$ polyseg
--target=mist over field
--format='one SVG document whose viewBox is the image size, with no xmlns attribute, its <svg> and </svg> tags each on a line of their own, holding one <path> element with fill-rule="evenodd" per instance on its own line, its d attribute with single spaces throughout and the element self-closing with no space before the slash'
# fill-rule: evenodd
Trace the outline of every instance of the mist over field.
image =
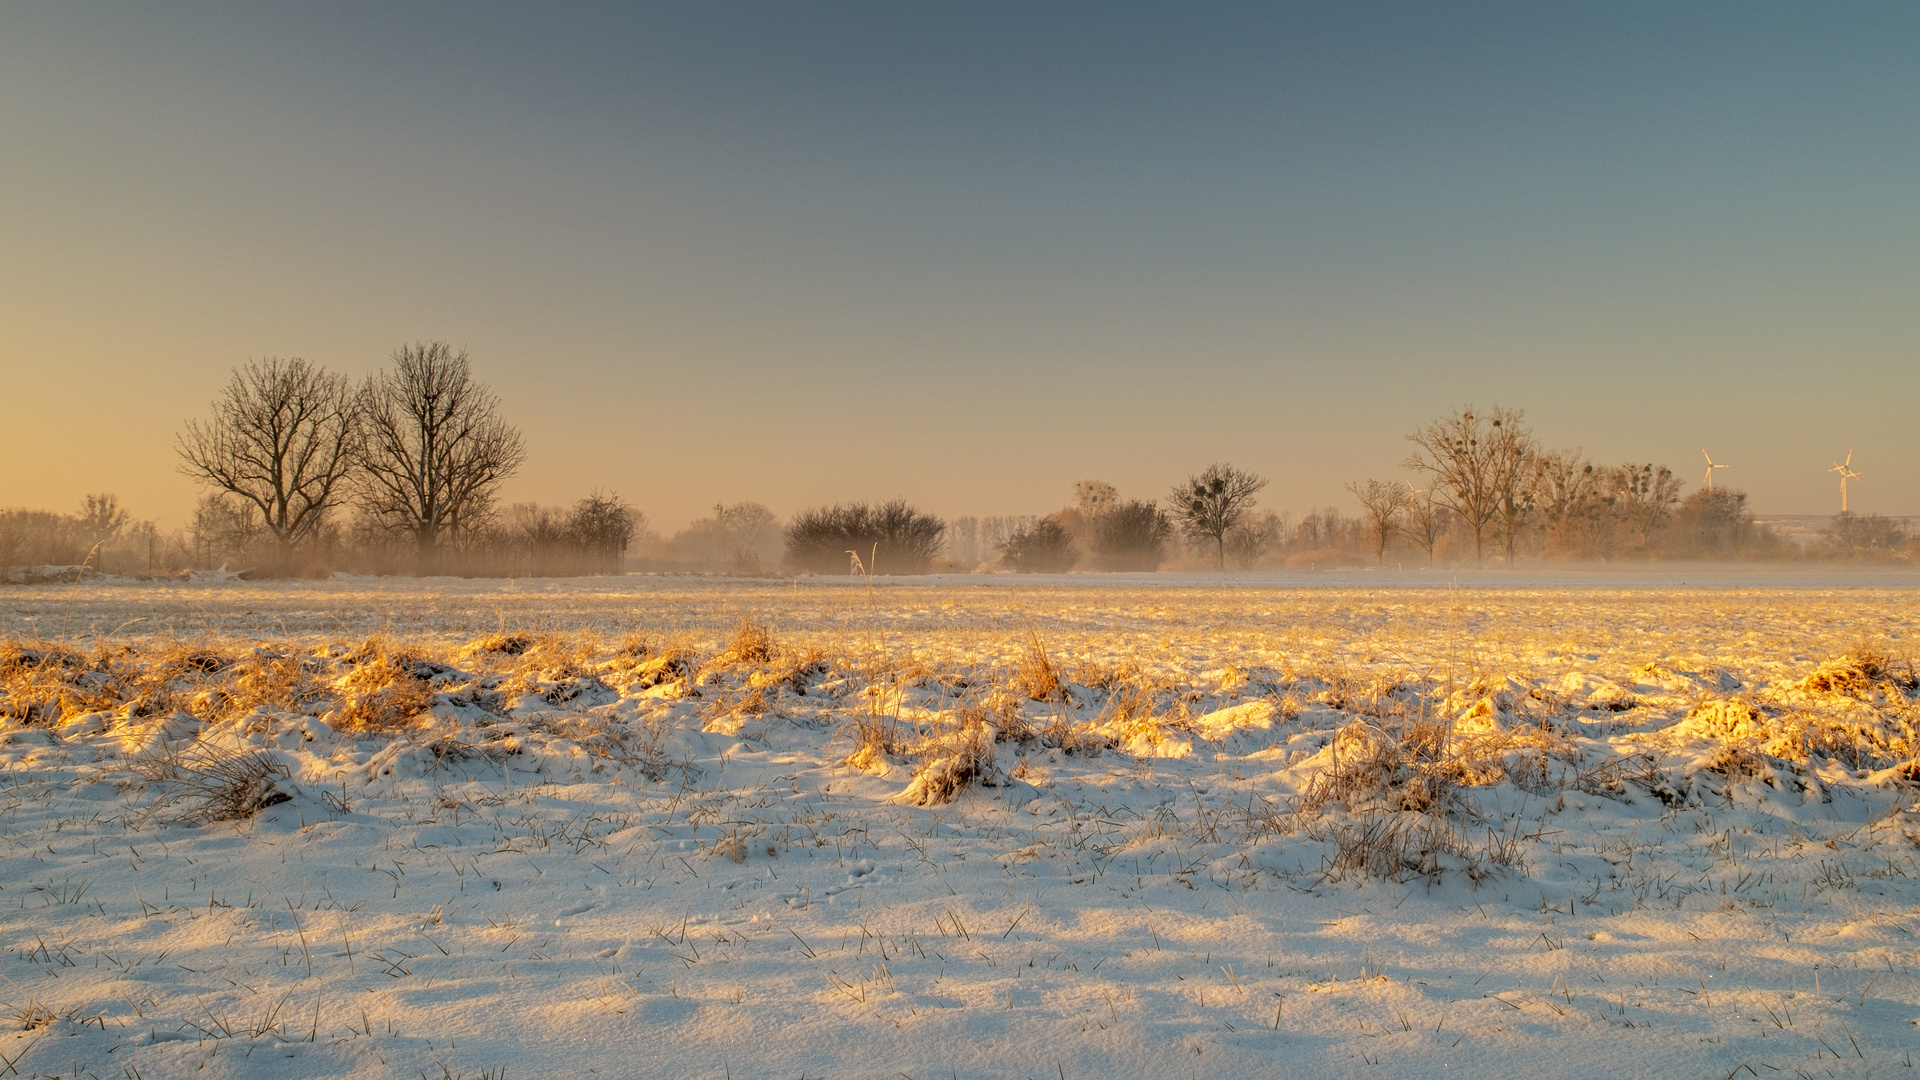
<svg viewBox="0 0 1920 1080">
<path fill-rule="evenodd" d="M 1920 548 L 1911 520 L 1850 511 L 1853 454 L 1836 464 L 1843 509 L 1831 518 L 1755 516 L 1743 491 L 1713 483 L 1725 463 L 1708 462 L 1700 487 L 1682 497 L 1684 483 L 1664 464 L 1603 466 L 1538 440 L 1519 409 L 1465 407 L 1406 436 L 1413 448 L 1402 467 L 1416 477 L 1348 483 L 1357 515 L 1330 506 L 1299 517 L 1260 506 L 1271 479 L 1222 461 L 1208 465 L 1159 498 L 1130 498 L 1102 479 L 1077 481 L 1070 504 L 1050 514 L 941 518 L 900 499 L 812 506 L 784 520 L 761 503 L 714 504 L 712 513 L 665 537 L 619 492 L 598 488 L 569 506 L 501 502 L 502 487 L 527 458 L 527 440 L 462 352 L 437 341 L 396 350 L 392 368 L 358 384 L 303 360 L 277 358 L 236 368 L 209 421 L 188 421 L 176 446 L 180 472 L 205 488 L 190 528 L 168 532 L 132 517 L 111 492 L 86 496 L 77 514 L 0 510 L 0 580 L 13 584 L 94 578 L 391 576 L 546 577 L 639 572 L 867 576 L 1196 570 L 1484 569 L 1490 564 L 1579 566 L 1857 564 L 1912 566 Z"/>
</svg>

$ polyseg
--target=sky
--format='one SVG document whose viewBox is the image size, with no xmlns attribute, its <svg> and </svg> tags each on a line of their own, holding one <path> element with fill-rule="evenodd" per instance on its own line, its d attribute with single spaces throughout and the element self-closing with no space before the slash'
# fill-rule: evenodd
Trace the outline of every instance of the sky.
<svg viewBox="0 0 1920 1080">
<path fill-rule="evenodd" d="M 295 355 L 360 378 L 409 341 L 445 340 L 465 350 L 529 445 L 502 497 L 560 504 L 608 487 L 669 532 L 721 502 L 761 501 L 783 515 L 820 503 L 897 497 L 944 515 L 1049 513 L 1086 477 L 1148 499 L 1217 460 L 1269 476 L 1267 508 L 1353 507 L 1347 482 L 1402 477 L 1409 432 L 1464 405 L 1522 407 L 1538 438 L 1607 461 L 1661 462 L 1697 486 L 1707 448 L 1760 513 L 1833 513 L 1840 500 L 1829 465 L 1854 450 L 1853 510 L 1920 515 L 1920 198 L 1920 6 L 1909 4 L 405 4 L 5 4 L 0 25 L 0 372 L 8 439 L 0 505 L 73 509 L 85 492 L 114 491 L 136 516 L 179 528 L 201 490 L 177 472 L 174 439 L 249 358 Z"/>
</svg>

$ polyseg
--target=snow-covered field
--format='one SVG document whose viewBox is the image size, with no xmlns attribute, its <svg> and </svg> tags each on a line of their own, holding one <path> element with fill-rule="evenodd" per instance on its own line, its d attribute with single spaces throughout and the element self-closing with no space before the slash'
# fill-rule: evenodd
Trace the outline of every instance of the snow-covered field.
<svg viewBox="0 0 1920 1080">
<path fill-rule="evenodd" d="M 1336 579 L 1095 578 L 886 582 L 647 579 L 35 586 L 0 594 L 0 1076 L 795 1077 L 1408 1076 L 1864 1076 L 1908 1069 L 1920 1044 L 1920 823 L 1912 819 L 1915 591 L 1909 578 L 1581 578 L 1356 574 Z"/>
</svg>

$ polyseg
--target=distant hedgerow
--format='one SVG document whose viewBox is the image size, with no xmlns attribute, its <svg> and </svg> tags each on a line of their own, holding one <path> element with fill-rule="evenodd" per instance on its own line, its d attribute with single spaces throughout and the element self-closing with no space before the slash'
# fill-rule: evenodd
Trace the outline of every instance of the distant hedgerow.
<svg viewBox="0 0 1920 1080">
<path fill-rule="evenodd" d="M 880 504 L 850 503 L 806 510 L 796 515 L 785 530 L 787 564 L 795 571 L 818 573 L 845 573 L 852 564 L 848 552 L 855 553 L 869 573 L 896 574 L 925 574 L 942 550 L 946 525 L 939 517 L 919 512 L 901 499 Z"/>
</svg>

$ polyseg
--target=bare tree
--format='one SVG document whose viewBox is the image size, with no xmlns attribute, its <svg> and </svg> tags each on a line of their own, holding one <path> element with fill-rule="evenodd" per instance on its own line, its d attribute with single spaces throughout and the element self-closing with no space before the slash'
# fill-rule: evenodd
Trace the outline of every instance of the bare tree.
<svg viewBox="0 0 1920 1080">
<path fill-rule="evenodd" d="M 1360 503 L 1367 533 L 1376 551 L 1377 562 L 1384 567 L 1384 550 L 1395 533 L 1399 531 L 1402 514 L 1409 508 L 1412 498 L 1410 490 L 1404 486 L 1370 479 L 1363 487 L 1355 483 L 1348 483 L 1347 488 Z"/>
<path fill-rule="evenodd" d="M 493 507 L 498 484 L 516 471 L 526 453 L 520 433 L 500 417 L 498 396 L 473 377 L 467 355 L 440 341 L 403 347 L 394 354 L 392 370 L 370 377 L 359 393 L 366 434 L 362 452 L 358 501 L 377 522 L 411 536 L 421 557 L 428 556 L 447 540 L 458 544 L 463 532 L 478 528 Z"/>
<path fill-rule="evenodd" d="M 116 540 L 131 522 L 130 514 L 120 506 L 116 495 L 109 493 L 85 495 L 82 510 L 78 518 L 82 542 L 91 550 L 102 548 Z"/>
<path fill-rule="evenodd" d="M 1242 520 L 1253 504 L 1256 494 L 1267 485 L 1266 479 L 1224 463 L 1217 463 L 1172 490 L 1168 500 L 1174 520 L 1192 543 L 1211 541 L 1215 547 L 1217 565 L 1223 572 L 1225 567 L 1225 538 L 1227 533 Z"/>
<path fill-rule="evenodd" d="M 1549 553 L 1587 555 L 1603 548 L 1601 537 L 1607 526 L 1607 506 L 1601 484 L 1606 474 L 1584 459 L 1579 449 L 1546 452 L 1538 455 L 1530 479 L 1531 497 L 1543 529 L 1545 551 Z"/>
<path fill-rule="evenodd" d="M 1281 516 L 1271 511 L 1245 514 L 1224 536 L 1224 551 L 1242 570 L 1251 570 L 1269 553 L 1282 544 L 1285 522 Z"/>
<path fill-rule="evenodd" d="M 1502 410 L 1496 406 L 1490 430 L 1493 483 L 1497 503 L 1495 523 L 1509 566 L 1515 562 L 1518 539 L 1525 524 L 1534 511 L 1530 480 L 1541 450 L 1531 433 L 1521 422 L 1523 410 Z"/>
<path fill-rule="evenodd" d="M 1530 497 L 1544 526 L 1545 551 L 1555 555 L 1608 559 L 1624 553 L 1648 554 L 1657 546 L 1659 534 L 1674 514 L 1680 482 L 1666 466 L 1628 463 L 1614 468 L 1587 463 L 1576 449 L 1539 454 L 1529 482 Z"/>
<path fill-rule="evenodd" d="M 195 567 L 212 568 L 218 559 L 222 565 L 231 560 L 250 558 L 255 552 L 255 546 L 268 531 L 263 526 L 258 506 L 250 501 L 233 500 L 226 493 L 213 493 L 202 497 L 195 509 L 190 530 L 192 546 L 190 561 Z"/>
<path fill-rule="evenodd" d="M 177 445 L 183 474 L 256 507 L 268 533 L 274 538 L 282 567 L 293 549 L 311 534 L 342 494 L 355 457 L 359 431 L 357 403 L 346 378 L 299 359 L 268 358 L 236 368 L 222 397 L 214 403 L 211 421 L 189 421 Z"/>
<path fill-rule="evenodd" d="M 784 536 L 778 517 L 763 504 L 748 501 L 734 504 L 715 504 L 712 516 L 696 520 L 670 538 L 668 549 L 675 559 L 707 569 L 723 569 L 738 573 L 759 574 L 764 566 L 779 562 Z"/>
<path fill-rule="evenodd" d="M 1533 449 L 1532 438 L 1520 424 L 1523 412 L 1495 406 L 1490 417 L 1481 417 L 1469 406 L 1455 415 L 1435 421 L 1407 437 L 1420 448 L 1407 459 L 1407 467 L 1431 476 L 1433 500 L 1458 515 L 1474 537 L 1476 562 L 1484 563 L 1484 533 L 1497 520 L 1518 520 L 1520 495 Z"/>
<path fill-rule="evenodd" d="M 1650 463 L 1639 465 L 1630 462 L 1606 471 L 1606 485 L 1614 516 L 1628 546 L 1635 551 L 1645 551 L 1654 544 L 1657 532 L 1666 525 L 1680 501 L 1678 494 L 1681 482 L 1667 466 Z"/>
<path fill-rule="evenodd" d="M 1075 503 L 1073 508 L 1090 520 L 1096 518 L 1105 513 L 1114 506 L 1118 499 L 1117 489 L 1109 483 L 1098 480 L 1083 480 L 1075 483 Z"/>
<path fill-rule="evenodd" d="M 1429 489 L 1414 489 L 1409 482 L 1404 531 L 1409 539 L 1426 553 L 1428 566 L 1432 565 L 1437 544 L 1446 527 L 1443 508 L 1436 507 Z"/>
<path fill-rule="evenodd" d="M 637 532 L 642 515 L 617 494 L 597 489 L 574 505 L 566 520 L 567 537 L 596 573 L 620 574 L 625 555 Z"/>
</svg>

